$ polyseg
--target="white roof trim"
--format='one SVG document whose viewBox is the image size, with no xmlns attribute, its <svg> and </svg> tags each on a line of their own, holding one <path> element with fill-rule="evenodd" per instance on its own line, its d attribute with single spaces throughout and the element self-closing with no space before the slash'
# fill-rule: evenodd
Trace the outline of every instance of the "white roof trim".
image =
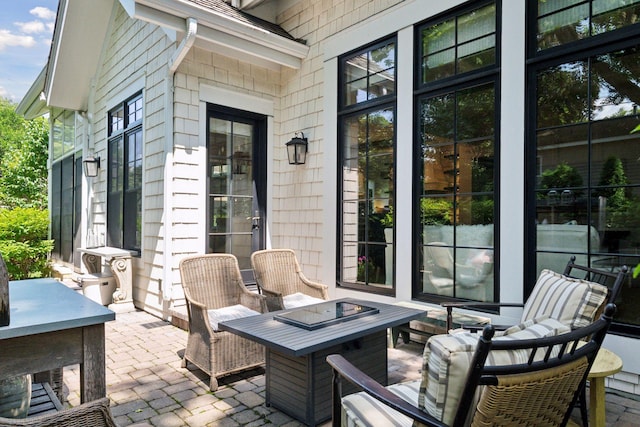
<svg viewBox="0 0 640 427">
<path fill-rule="evenodd" d="M 135 0 L 135 10 L 134 17 L 183 34 L 186 27 L 186 20 L 191 17 L 198 21 L 198 29 L 196 38 L 208 44 L 216 45 L 260 58 L 287 67 L 296 69 L 300 68 L 302 60 L 308 55 L 309 47 L 299 42 L 269 32 L 256 26 L 252 26 L 211 10 L 203 8 L 195 4 L 177 0 Z"/>
</svg>

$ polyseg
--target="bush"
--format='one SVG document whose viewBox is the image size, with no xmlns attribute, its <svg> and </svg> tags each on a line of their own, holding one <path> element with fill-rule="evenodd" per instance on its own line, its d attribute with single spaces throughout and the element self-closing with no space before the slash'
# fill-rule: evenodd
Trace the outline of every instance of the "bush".
<svg viewBox="0 0 640 427">
<path fill-rule="evenodd" d="M 10 210 L 0 209 L 0 251 L 6 263 L 10 278 L 14 280 L 50 276 L 50 266 L 48 256 L 53 247 L 53 240 L 48 240 L 48 228 L 49 222 L 48 211 L 31 208 L 18 208 Z"/>
</svg>

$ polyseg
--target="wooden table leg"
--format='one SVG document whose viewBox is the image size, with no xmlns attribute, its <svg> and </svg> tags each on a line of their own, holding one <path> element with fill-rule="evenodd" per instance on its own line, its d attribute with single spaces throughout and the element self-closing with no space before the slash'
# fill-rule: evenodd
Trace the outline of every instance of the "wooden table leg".
<svg viewBox="0 0 640 427">
<path fill-rule="evenodd" d="M 590 391 L 589 424 L 593 427 L 604 427 L 606 418 L 605 407 L 605 392 L 604 377 L 598 377 L 590 379 L 589 384 Z"/>
<path fill-rule="evenodd" d="M 105 359 L 105 327 L 103 323 L 98 325 L 88 326 L 83 328 L 83 349 L 82 362 L 80 365 L 80 397 L 82 403 L 92 401 L 106 396 Z"/>
</svg>

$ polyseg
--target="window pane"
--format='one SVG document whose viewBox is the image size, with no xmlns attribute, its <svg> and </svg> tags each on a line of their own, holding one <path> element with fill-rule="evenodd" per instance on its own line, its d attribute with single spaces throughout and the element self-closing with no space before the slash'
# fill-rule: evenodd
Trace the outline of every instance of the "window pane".
<svg viewBox="0 0 640 427">
<path fill-rule="evenodd" d="M 120 107 L 109 114 L 109 131 L 110 129 L 109 135 L 117 131 L 124 129 L 124 107 Z"/>
<path fill-rule="evenodd" d="M 461 91 L 457 94 L 457 140 L 463 140 L 487 137 L 494 134 L 495 118 L 491 113 L 494 109 L 495 96 L 493 85 L 485 86 L 487 85 Z"/>
<path fill-rule="evenodd" d="M 387 246 L 387 241 L 393 237 L 393 214 L 390 208 L 393 204 L 394 176 L 393 164 L 395 139 L 394 132 L 394 111 L 389 108 L 344 118 L 342 123 L 344 151 L 342 174 L 342 221 L 343 253 L 349 252 L 358 241 L 357 251 L 353 254 L 357 259 L 344 260 L 343 280 L 355 278 L 356 283 L 366 284 L 392 285 L 393 263 L 393 255 L 392 246 Z M 386 227 L 391 232 L 385 232 Z"/>
<path fill-rule="evenodd" d="M 538 73 L 537 80 L 538 93 L 537 98 L 537 127 L 539 128 L 583 122 L 589 119 L 590 104 L 588 96 L 589 92 L 588 81 L 587 62 L 579 61 L 571 63 L 566 63 L 556 67 L 550 68 Z"/>
<path fill-rule="evenodd" d="M 226 196 L 209 197 L 210 202 L 209 211 L 211 217 L 209 222 L 210 226 L 209 233 L 224 233 L 228 231 L 228 210 L 229 212 L 228 203 L 228 197 Z"/>
<path fill-rule="evenodd" d="M 538 50 L 541 50 L 572 42 L 589 36 L 589 4 L 581 4 L 574 7 L 561 10 L 550 15 L 542 16 L 538 21 Z"/>
<path fill-rule="evenodd" d="M 495 52 L 496 40 L 495 36 L 496 28 L 496 14 L 495 5 L 493 4 L 463 14 L 456 19 L 450 19 L 421 29 L 421 71 L 422 83 L 427 83 L 455 75 L 483 68 L 496 63 Z"/>
<path fill-rule="evenodd" d="M 371 49 L 364 53 L 360 53 L 344 60 L 342 72 L 344 82 L 343 93 L 343 104 L 347 106 L 367 101 L 373 99 L 394 94 L 395 90 L 395 42 Z"/>
<path fill-rule="evenodd" d="M 638 16 L 640 16 L 640 0 L 594 0 L 593 5 L 592 34 L 595 35 L 611 31 L 637 23 Z"/>
</svg>

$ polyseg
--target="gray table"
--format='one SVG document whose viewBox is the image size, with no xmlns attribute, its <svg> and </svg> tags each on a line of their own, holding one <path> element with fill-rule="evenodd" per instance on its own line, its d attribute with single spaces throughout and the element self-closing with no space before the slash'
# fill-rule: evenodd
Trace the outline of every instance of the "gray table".
<svg viewBox="0 0 640 427">
<path fill-rule="evenodd" d="M 115 313 L 101 305 L 94 302 L 54 279 L 47 278 L 16 281 L 9 282 L 10 312 L 10 325 L 0 329 L 0 379 L 20 375 L 52 370 L 74 364 L 80 364 L 80 379 L 81 403 L 106 397 L 105 361 L 105 330 L 104 323 L 115 319 Z"/>
<path fill-rule="evenodd" d="M 264 345 L 266 349 L 266 405 L 271 405 L 308 425 L 315 426 L 331 417 L 331 369 L 325 360 L 327 355 L 337 353 L 341 354 L 356 366 L 381 383 L 386 385 L 388 381 L 387 366 L 387 329 L 407 322 L 424 315 L 425 311 L 411 308 L 348 298 L 335 301 L 347 301 L 378 308 L 380 313 L 360 317 L 313 330 L 308 330 L 274 320 L 274 312 L 219 323 L 220 329 L 229 331 Z"/>
</svg>

